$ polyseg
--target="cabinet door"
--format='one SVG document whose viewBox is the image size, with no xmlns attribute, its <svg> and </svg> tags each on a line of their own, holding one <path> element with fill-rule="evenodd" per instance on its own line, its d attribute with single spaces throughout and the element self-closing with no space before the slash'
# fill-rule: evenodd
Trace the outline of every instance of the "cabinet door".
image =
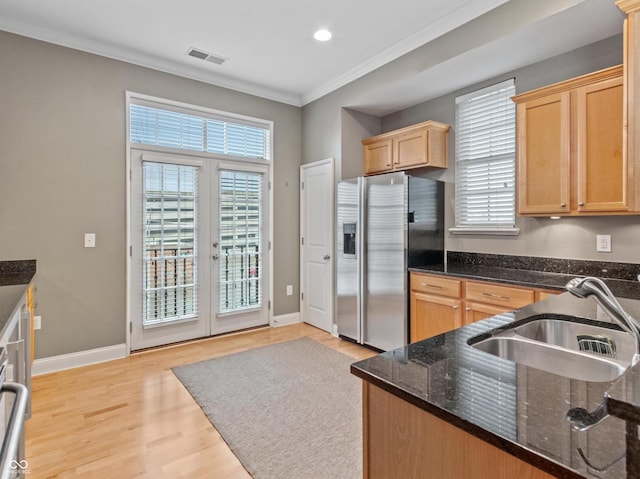
<svg viewBox="0 0 640 479">
<path fill-rule="evenodd" d="M 373 142 L 363 145 L 364 151 L 364 171 L 365 175 L 373 174 L 391 170 L 393 166 L 392 163 L 392 140 L 390 139 Z"/>
<path fill-rule="evenodd" d="M 449 298 L 430 295 L 416 292 L 411 292 L 411 307 L 410 338 L 412 343 L 424 339 L 444 333 L 462 326 L 461 301 L 456 299 Z"/>
<path fill-rule="evenodd" d="M 428 141 L 427 130 L 422 129 L 404 134 L 394 139 L 394 168 L 399 169 L 428 164 L 427 151 L 427 143 Z"/>
<path fill-rule="evenodd" d="M 628 173 L 627 168 L 627 157 L 623 148 L 623 78 L 619 77 L 578 88 L 575 93 L 577 113 L 577 165 L 578 187 L 577 205 L 578 211 L 590 212 L 605 211 L 628 211 L 627 186 Z"/>
<path fill-rule="evenodd" d="M 504 307 L 472 302 L 467 302 L 465 309 L 465 325 L 491 317 L 505 312 L 509 310 Z"/>
<path fill-rule="evenodd" d="M 557 214 L 570 213 L 570 92 L 563 92 L 517 104 L 517 130 L 518 214 Z"/>
</svg>

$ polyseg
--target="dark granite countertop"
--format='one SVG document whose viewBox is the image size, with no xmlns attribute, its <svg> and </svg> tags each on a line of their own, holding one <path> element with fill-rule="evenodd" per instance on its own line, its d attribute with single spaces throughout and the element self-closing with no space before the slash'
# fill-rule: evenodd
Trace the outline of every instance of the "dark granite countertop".
<svg viewBox="0 0 640 479">
<path fill-rule="evenodd" d="M 503 284 L 559 291 L 563 291 L 567 282 L 578 274 L 570 274 L 491 266 L 450 263 L 446 265 L 432 265 L 410 268 L 410 271 L 450 276 L 473 280 L 489 281 Z M 606 277 L 601 276 L 616 296 L 636 299 L 640 299 L 640 282 Z"/>
<path fill-rule="evenodd" d="M 492 317 L 447 333 L 355 363 L 350 367 L 353 374 L 548 472 L 559 478 L 594 478 L 621 479 L 627 477 L 625 460 L 618 461 L 604 474 L 588 468 L 578 451 L 579 447 L 594 466 L 604 466 L 619 458 L 626 450 L 625 421 L 612 414 L 587 431 L 576 431 L 566 419 L 567 410 L 580 407 L 592 412 L 609 396 L 609 401 L 620 400 L 627 415 L 640 410 L 640 365 L 636 365 L 616 381 L 604 382 L 588 382 L 569 378 L 509 361 L 478 350 L 466 344 L 469 339 L 515 321 L 540 314 L 557 314 L 597 320 L 607 320 L 592 298 L 580 299 L 565 293 L 517 310 Z M 622 306 L 633 316 L 640 317 L 640 301 L 633 299 L 620 299 Z"/>
<path fill-rule="evenodd" d="M 36 264 L 35 260 L 25 260 L 23 261 L 0 261 L 0 331 L 3 331 L 5 326 L 9 320 L 13 316 L 20 304 L 19 304 L 34 276 L 36 271 Z"/>
</svg>

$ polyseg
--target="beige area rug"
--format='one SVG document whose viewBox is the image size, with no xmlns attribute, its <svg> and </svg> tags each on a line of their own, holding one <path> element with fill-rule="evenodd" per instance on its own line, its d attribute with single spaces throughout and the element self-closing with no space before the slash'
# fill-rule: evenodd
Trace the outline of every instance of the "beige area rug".
<svg viewBox="0 0 640 479">
<path fill-rule="evenodd" d="M 355 360 L 307 338 L 302 338 L 175 368 L 172 370 L 188 390 L 247 470 L 256 479 L 353 479 L 362 477 L 362 457 L 361 384 L 359 379 L 349 373 L 349 367 Z"/>
</svg>

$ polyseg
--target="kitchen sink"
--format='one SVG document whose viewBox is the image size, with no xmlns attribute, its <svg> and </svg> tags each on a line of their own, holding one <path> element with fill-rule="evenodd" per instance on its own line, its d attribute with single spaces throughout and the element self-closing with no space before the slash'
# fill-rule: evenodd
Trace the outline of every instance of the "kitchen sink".
<svg viewBox="0 0 640 479">
<path fill-rule="evenodd" d="M 635 350 L 635 345 L 633 337 L 620 329 L 616 325 L 566 317 L 540 316 L 519 321 L 470 339 L 467 344 L 479 350 L 524 365 L 573 379 L 595 382 L 611 382 L 621 376 L 630 364 Z"/>
</svg>

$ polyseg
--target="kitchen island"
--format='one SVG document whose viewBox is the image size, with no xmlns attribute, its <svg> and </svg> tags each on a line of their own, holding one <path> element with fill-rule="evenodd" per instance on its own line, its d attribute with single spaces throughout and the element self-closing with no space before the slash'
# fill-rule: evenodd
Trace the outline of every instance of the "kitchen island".
<svg viewBox="0 0 640 479">
<path fill-rule="evenodd" d="M 365 478 L 501 478 L 619 478 L 636 477 L 627 462 L 635 457 L 627 453 L 627 422 L 611 414 L 588 430 L 577 431 L 565 417 L 570 409 L 580 407 L 592 412 L 605 401 L 605 396 L 610 390 L 631 419 L 640 408 L 633 398 L 640 398 L 640 383 L 633 380 L 638 366 L 615 381 L 593 382 L 574 379 L 509 361 L 473 348 L 467 342 L 472 338 L 521 319 L 543 314 L 563 315 L 594 320 L 607 320 L 592 299 L 578 299 L 566 293 L 517 310 L 474 323 L 456 330 L 352 364 L 352 373 L 364 380 L 363 392 L 364 458 Z M 622 306 L 633 316 L 640 317 L 640 300 L 621 299 Z"/>
</svg>

